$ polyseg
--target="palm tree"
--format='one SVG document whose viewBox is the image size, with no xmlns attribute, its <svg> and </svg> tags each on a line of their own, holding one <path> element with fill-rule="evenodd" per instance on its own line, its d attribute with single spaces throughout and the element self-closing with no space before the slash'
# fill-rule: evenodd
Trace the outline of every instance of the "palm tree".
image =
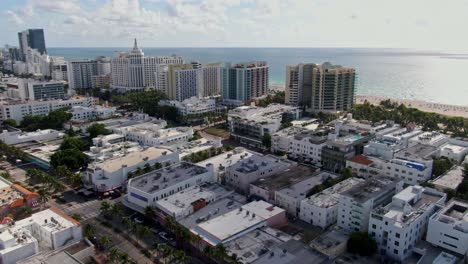
<svg viewBox="0 0 468 264">
<path fill-rule="evenodd" d="M 107 215 L 109 212 L 111 208 L 111 206 L 109 202 L 105 201 L 103 201 L 102 203 L 101 201 L 100 212 L 103 215 Z"/>
<path fill-rule="evenodd" d="M 47 203 L 51 196 L 49 192 L 45 189 L 44 188 L 40 188 L 37 192 L 37 193 L 39 196 L 39 200 L 43 205 Z"/>
<path fill-rule="evenodd" d="M 86 224 L 85 228 L 84 232 L 85 230 L 85 236 L 89 238 L 93 237 L 95 235 L 96 231 L 96 227 L 92 225 L 88 224 Z"/>
<path fill-rule="evenodd" d="M 132 226 L 134 223 L 130 218 L 126 217 L 124 219 L 123 217 L 122 223 L 124 226 L 126 228 L 130 230 L 131 230 Z"/>
<path fill-rule="evenodd" d="M 119 217 L 123 215 L 123 211 L 120 205 L 120 204 L 115 203 L 117 204 L 113 204 L 110 210 L 111 215 L 114 217 Z"/>
<path fill-rule="evenodd" d="M 147 206 L 145 209 L 145 217 L 147 221 L 152 222 L 154 219 L 155 214 L 154 210 L 151 206 Z"/>
<path fill-rule="evenodd" d="M 120 249 L 119 251 L 118 249 L 114 247 L 115 248 L 111 248 L 108 255 L 110 262 L 114 263 L 118 260 L 120 259 L 121 255 Z"/>
<path fill-rule="evenodd" d="M 107 250 L 112 242 L 112 240 L 107 236 L 102 236 L 99 241 L 101 245 L 102 245 L 105 250 Z"/>
</svg>

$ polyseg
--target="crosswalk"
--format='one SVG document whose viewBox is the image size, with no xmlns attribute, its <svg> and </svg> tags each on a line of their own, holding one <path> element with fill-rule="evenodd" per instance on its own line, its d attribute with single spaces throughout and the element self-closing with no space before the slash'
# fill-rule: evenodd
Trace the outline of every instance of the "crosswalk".
<svg viewBox="0 0 468 264">
<path fill-rule="evenodd" d="M 83 221 L 93 218 L 97 217 L 99 214 L 99 212 L 95 212 L 97 211 L 84 215 L 81 216 L 81 221 Z"/>
<path fill-rule="evenodd" d="M 93 200 L 91 201 L 90 201 L 82 203 L 78 203 L 74 205 L 70 206 L 66 208 L 64 208 L 64 211 L 67 212 L 67 213 L 83 207 L 87 207 L 97 203 L 102 202 L 98 200 Z"/>
</svg>

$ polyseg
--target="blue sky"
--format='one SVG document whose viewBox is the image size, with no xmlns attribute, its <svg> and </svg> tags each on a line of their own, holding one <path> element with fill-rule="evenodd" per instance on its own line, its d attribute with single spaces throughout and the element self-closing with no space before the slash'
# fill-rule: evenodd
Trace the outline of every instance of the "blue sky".
<svg viewBox="0 0 468 264">
<path fill-rule="evenodd" d="M 129 47 L 136 36 L 143 47 L 358 47 L 411 48 L 429 50 L 458 51 L 468 51 L 468 0 L 451 0 L 447 1 L 433 0 L 1 0 L 0 29 L 2 44 L 17 44 L 17 32 L 27 28 L 44 28 L 46 32 L 46 42 L 49 47 Z"/>
</svg>

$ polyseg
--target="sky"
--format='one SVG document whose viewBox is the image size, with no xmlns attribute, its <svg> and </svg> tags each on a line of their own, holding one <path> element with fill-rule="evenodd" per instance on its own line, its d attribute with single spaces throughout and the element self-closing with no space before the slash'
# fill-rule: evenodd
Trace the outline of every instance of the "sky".
<svg viewBox="0 0 468 264">
<path fill-rule="evenodd" d="M 0 0 L 0 19 L 0 44 L 18 45 L 17 32 L 29 28 L 44 28 L 47 47 L 130 47 L 134 38 L 138 38 L 140 45 L 144 47 L 346 47 L 409 48 L 421 50 L 456 51 L 468 52 L 468 0 L 257 0 Z"/>
</svg>

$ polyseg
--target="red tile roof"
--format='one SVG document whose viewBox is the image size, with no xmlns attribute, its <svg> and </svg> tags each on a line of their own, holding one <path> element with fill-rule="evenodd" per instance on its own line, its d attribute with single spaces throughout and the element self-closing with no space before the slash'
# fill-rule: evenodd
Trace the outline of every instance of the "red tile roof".
<svg viewBox="0 0 468 264">
<path fill-rule="evenodd" d="M 352 162 L 357 163 L 368 166 L 369 165 L 373 163 L 372 161 L 365 156 L 363 155 L 357 155 L 349 159 L 348 160 Z"/>
</svg>

